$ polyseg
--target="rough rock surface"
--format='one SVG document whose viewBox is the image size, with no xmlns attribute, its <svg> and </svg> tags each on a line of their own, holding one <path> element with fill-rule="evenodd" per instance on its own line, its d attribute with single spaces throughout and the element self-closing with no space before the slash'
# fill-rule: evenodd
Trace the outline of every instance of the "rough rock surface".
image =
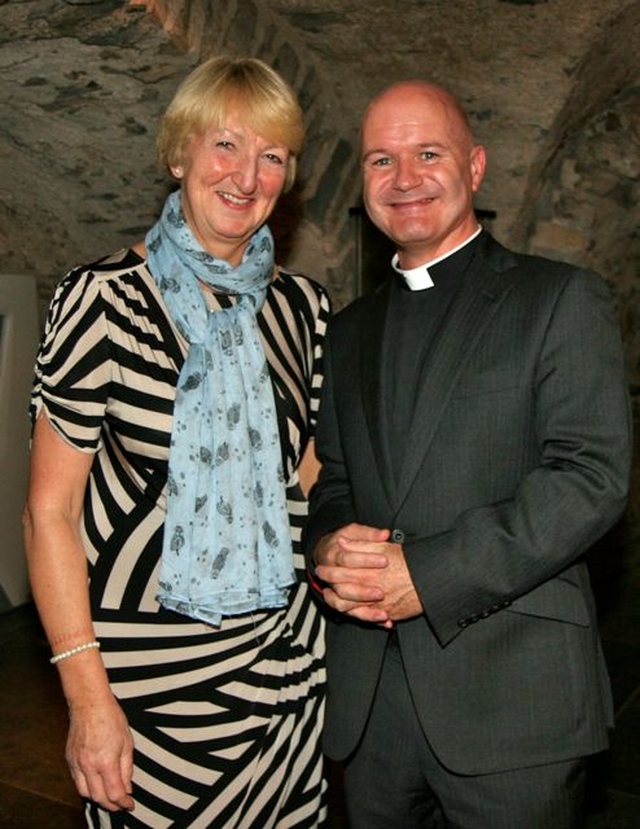
<svg viewBox="0 0 640 829">
<path fill-rule="evenodd" d="M 611 282 L 621 319 L 634 402 L 640 392 L 640 14 L 638 0 L 237 0 L 0 0 L 0 253 L 3 271 L 37 275 L 43 309 L 54 285 L 69 268 L 139 240 L 156 217 L 170 184 L 156 162 L 154 142 L 158 119 L 180 80 L 202 58 L 221 52 L 254 54 L 275 65 L 296 88 L 306 113 L 308 136 L 297 189 L 283 201 L 274 223 L 283 262 L 306 271 L 328 286 L 337 308 L 349 301 L 366 281 L 359 275 L 369 262 L 359 240 L 368 229 L 361 215 L 357 144 L 358 121 L 369 99 L 386 83 L 409 77 L 427 77 L 451 88 L 467 106 L 478 140 L 487 145 L 490 169 L 476 204 L 497 215 L 487 223 L 500 240 L 514 247 L 595 268 Z"/>
</svg>

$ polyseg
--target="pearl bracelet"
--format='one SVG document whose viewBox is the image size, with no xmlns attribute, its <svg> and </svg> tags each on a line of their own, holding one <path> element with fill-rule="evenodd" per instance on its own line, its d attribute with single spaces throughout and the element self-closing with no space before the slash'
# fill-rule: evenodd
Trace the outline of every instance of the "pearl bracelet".
<svg viewBox="0 0 640 829">
<path fill-rule="evenodd" d="M 86 643 L 82 644 L 68 650 L 59 653 L 50 658 L 50 663 L 55 664 L 74 655 L 87 650 L 96 648 L 100 648 L 100 642 L 96 641 Z"/>
</svg>

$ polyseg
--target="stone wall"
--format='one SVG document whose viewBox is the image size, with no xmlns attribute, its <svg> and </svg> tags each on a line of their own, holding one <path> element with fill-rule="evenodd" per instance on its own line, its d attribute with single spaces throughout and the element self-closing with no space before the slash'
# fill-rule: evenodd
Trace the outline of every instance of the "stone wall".
<svg viewBox="0 0 640 829">
<path fill-rule="evenodd" d="M 362 109 L 382 85 L 404 77 L 427 76 L 450 87 L 466 104 L 479 139 L 486 144 L 491 163 L 477 206 L 498 213 L 490 228 L 506 243 L 603 269 L 624 306 L 633 297 L 637 268 L 637 238 L 629 206 L 624 221 L 613 220 L 612 211 L 624 215 L 637 184 L 637 122 L 633 116 L 640 80 L 640 6 L 633 0 L 557 0 L 551 2 L 492 0 L 369 2 L 342 0 L 157 0 L 136 4 L 114 0 L 10 0 L 0 5 L 0 246 L 5 270 L 36 273 L 45 302 L 53 284 L 69 267 L 138 240 L 155 217 L 170 185 L 155 162 L 154 141 L 157 120 L 179 81 L 199 59 L 218 52 L 256 54 L 276 66 L 296 88 L 305 109 L 308 133 L 297 190 L 284 199 L 274 222 L 283 260 L 316 276 L 328 286 L 339 308 L 356 293 L 359 186 L 357 131 Z M 575 149 L 581 143 L 589 167 L 588 129 L 599 130 L 598 149 L 605 166 L 622 153 L 609 172 L 614 181 L 610 188 L 576 167 Z M 623 310 L 631 350 L 630 367 L 637 385 L 634 311 Z M 617 251 L 608 261 L 597 251 Z"/>
<path fill-rule="evenodd" d="M 467 106 L 478 140 L 487 146 L 490 168 L 477 202 L 479 209 L 496 212 L 489 227 L 505 244 L 595 268 L 611 282 L 622 323 L 632 392 L 640 396 L 640 320 L 638 203 L 640 170 L 640 4 L 633 0 L 391 0 L 147 0 L 0 0 L 0 252 L 3 270 L 37 275 L 43 309 L 57 280 L 72 266 L 138 241 L 156 218 L 170 184 L 155 160 L 154 141 L 158 119 L 180 80 L 200 59 L 216 53 L 253 54 L 276 66 L 294 86 L 304 107 L 308 134 L 296 189 L 283 199 L 274 222 L 282 262 L 314 275 L 328 287 L 338 309 L 358 292 L 358 236 L 362 226 L 356 132 L 364 106 L 384 84 L 407 77 L 426 77 L 449 86 Z"/>
</svg>

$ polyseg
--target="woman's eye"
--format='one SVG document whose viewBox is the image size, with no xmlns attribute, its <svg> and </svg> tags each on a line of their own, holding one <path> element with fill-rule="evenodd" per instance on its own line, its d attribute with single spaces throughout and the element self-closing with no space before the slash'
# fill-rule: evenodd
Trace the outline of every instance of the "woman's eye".
<svg viewBox="0 0 640 829">
<path fill-rule="evenodd" d="M 267 160 L 275 164 L 281 165 L 285 163 L 285 158 L 277 153 L 266 153 L 265 156 Z"/>
</svg>

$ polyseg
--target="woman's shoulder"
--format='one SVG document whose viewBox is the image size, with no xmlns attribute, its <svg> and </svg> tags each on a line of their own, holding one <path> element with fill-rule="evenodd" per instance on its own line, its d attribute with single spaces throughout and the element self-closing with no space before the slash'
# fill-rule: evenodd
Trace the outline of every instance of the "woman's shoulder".
<svg viewBox="0 0 640 829">
<path fill-rule="evenodd" d="M 100 280 L 114 279 L 128 273 L 146 270 L 146 260 L 142 257 L 132 248 L 125 247 L 91 262 L 82 264 L 72 269 L 66 278 L 79 280 L 84 277 L 90 277 Z"/>
<path fill-rule="evenodd" d="M 304 274 L 283 268 L 278 265 L 276 276 L 272 284 L 273 289 L 293 301 L 306 301 L 313 308 L 330 309 L 330 300 L 326 289 L 319 282 Z"/>
<path fill-rule="evenodd" d="M 141 277 L 145 279 L 148 273 L 146 266 L 146 261 L 130 248 L 124 248 L 91 262 L 80 264 L 71 269 L 60 281 L 56 287 L 56 295 L 62 296 L 83 291 L 99 290 L 100 286 L 108 282 Z"/>
<path fill-rule="evenodd" d="M 124 248 L 91 262 L 79 265 L 71 269 L 55 286 L 49 307 L 48 317 L 50 322 L 71 316 L 82 315 L 93 307 L 97 314 L 105 301 L 110 302 L 118 294 L 145 291 L 144 286 L 151 288 L 152 278 L 146 266 L 146 261 L 129 248 Z"/>
</svg>

